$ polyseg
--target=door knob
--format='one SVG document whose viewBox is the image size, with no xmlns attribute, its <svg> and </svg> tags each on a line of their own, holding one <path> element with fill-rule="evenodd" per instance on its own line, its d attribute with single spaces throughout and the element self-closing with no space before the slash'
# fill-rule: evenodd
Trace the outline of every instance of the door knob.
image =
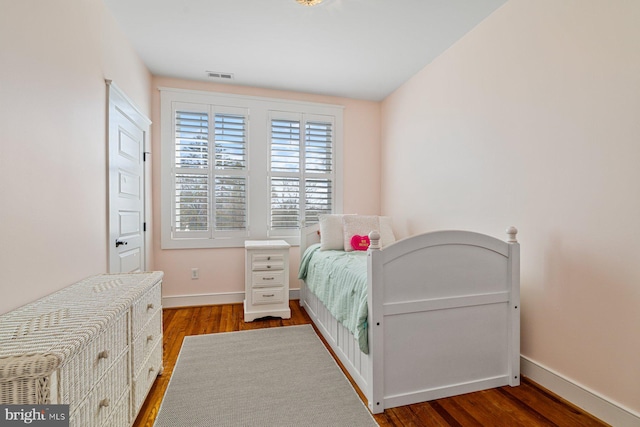
<svg viewBox="0 0 640 427">
<path fill-rule="evenodd" d="M 127 241 L 119 240 L 117 238 L 115 244 L 116 248 L 122 245 L 127 245 L 128 243 Z"/>
</svg>

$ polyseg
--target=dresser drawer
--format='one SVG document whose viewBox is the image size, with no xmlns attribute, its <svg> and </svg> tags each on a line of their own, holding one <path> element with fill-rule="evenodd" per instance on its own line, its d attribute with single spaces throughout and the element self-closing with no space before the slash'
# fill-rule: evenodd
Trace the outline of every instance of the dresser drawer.
<svg viewBox="0 0 640 427">
<path fill-rule="evenodd" d="M 134 412 L 137 413 L 142 404 L 143 404 L 149 390 L 162 367 L 162 342 L 157 342 L 145 364 L 138 374 L 134 376 L 133 387 L 133 392 Z"/>
<path fill-rule="evenodd" d="M 118 404 L 128 392 L 128 359 L 124 352 L 113 366 L 100 381 L 80 406 L 70 414 L 70 426 L 83 427 L 106 425 L 106 421 L 111 418 L 119 406 Z"/>
<path fill-rule="evenodd" d="M 130 401 L 131 397 L 130 393 L 125 393 L 122 397 L 120 401 L 116 405 L 112 412 L 110 418 L 104 423 L 103 427 L 117 427 L 121 426 L 128 427 L 136 420 L 131 418 L 130 409 L 131 411 L 131 405 Z"/>
<path fill-rule="evenodd" d="M 253 287 L 273 287 L 282 286 L 284 283 L 284 273 L 283 269 L 278 271 L 274 271 L 254 272 L 252 275 L 252 283 Z"/>
<path fill-rule="evenodd" d="M 136 375 L 143 366 L 147 358 L 158 342 L 160 342 L 162 338 L 162 331 L 161 320 L 162 314 L 160 310 L 158 310 L 150 321 L 139 335 L 135 339 L 132 346 L 133 375 Z"/>
<path fill-rule="evenodd" d="M 253 304 L 265 304 L 282 303 L 284 300 L 284 288 L 277 288 L 275 289 L 261 289 L 253 291 Z"/>
<path fill-rule="evenodd" d="M 127 345 L 127 317 L 125 311 L 111 325 L 83 347 L 81 351 L 71 357 L 59 370 L 60 380 L 60 402 L 79 402 L 83 400 L 94 386 L 124 352 Z"/>
<path fill-rule="evenodd" d="M 141 297 L 140 299 L 133 304 L 132 315 L 132 333 L 134 337 L 138 335 L 142 329 L 157 311 L 161 309 L 161 284 L 158 283 Z"/>
</svg>

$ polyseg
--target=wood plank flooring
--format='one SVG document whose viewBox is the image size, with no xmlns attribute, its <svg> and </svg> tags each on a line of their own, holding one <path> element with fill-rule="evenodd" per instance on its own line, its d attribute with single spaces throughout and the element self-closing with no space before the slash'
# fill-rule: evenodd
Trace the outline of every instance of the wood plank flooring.
<svg viewBox="0 0 640 427">
<path fill-rule="evenodd" d="M 513 388 L 508 386 L 429 402 L 389 409 L 374 417 L 379 425 L 396 427 L 403 426 L 456 427 L 477 426 L 481 427 L 552 426 L 586 426 L 601 427 L 607 425 L 548 391 L 524 376 L 521 386 Z M 163 339 L 164 373 L 157 378 L 133 427 L 152 426 L 174 368 L 184 336 L 192 335 L 307 324 L 312 322 L 297 301 L 290 301 L 292 319 L 268 319 L 245 323 L 243 319 L 243 304 L 236 304 L 168 309 L 163 309 Z"/>
</svg>

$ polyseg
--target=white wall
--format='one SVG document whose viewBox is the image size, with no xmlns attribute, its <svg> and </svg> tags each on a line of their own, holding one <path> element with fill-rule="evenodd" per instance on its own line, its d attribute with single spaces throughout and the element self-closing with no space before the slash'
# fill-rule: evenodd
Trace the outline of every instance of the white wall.
<svg viewBox="0 0 640 427">
<path fill-rule="evenodd" d="M 403 235 L 444 228 L 470 229 L 501 237 L 508 226 L 517 225 L 522 249 L 522 355 L 623 407 L 640 414 L 640 159 L 640 2 L 629 0 L 511 0 L 383 102 L 382 212 L 395 218 L 396 231 Z"/>
<path fill-rule="evenodd" d="M 105 78 L 112 79 L 146 114 L 150 114 L 150 75 L 100 0 L 0 0 L 0 183 L 0 228 L 0 313 L 8 311 L 93 274 L 107 271 L 106 93 Z"/>
</svg>

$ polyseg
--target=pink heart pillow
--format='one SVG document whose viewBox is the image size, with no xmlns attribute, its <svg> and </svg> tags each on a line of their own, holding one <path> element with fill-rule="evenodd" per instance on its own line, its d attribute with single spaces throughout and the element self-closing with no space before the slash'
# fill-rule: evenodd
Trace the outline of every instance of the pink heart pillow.
<svg viewBox="0 0 640 427">
<path fill-rule="evenodd" d="M 370 240 L 368 236 L 354 235 L 351 239 L 351 245 L 353 249 L 353 250 L 360 251 L 366 251 L 368 248 L 370 244 Z"/>
</svg>

